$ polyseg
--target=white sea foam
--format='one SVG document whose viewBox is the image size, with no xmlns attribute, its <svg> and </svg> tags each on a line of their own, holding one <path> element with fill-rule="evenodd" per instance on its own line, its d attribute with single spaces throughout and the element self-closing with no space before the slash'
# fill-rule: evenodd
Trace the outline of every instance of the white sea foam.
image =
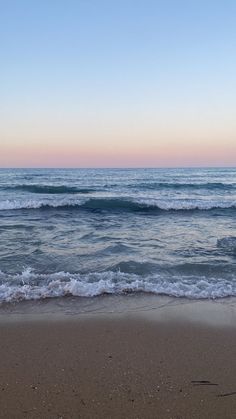
<svg viewBox="0 0 236 419">
<path fill-rule="evenodd" d="M 85 203 L 88 200 L 81 198 L 83 199 L 75 199 L 77 200 L 69 199 L 45 199 L 47 198 L 39 200 L 37 199 L 15 199 L 7 200 L 0 202 L 0 210 L 6 210 L 29 209 L 38 209 L 44 207 L 50 207 L 54 208 L 66 206 L 74 206 L 78 205 L 79 206 Z"/>
<path fill-rule="evenodd" d="M 51 274 L 36 274 L 28 268 L 20 274 L 14 275 L 6 274 L 0 271 L 0 302 L 8 302 L 24 300 L 33 300 L 57 297 L 72 296 L 91 297 L 100 295 L 105 293 L 110 294 L 120 294 L 130 292 L 142 292 L 159 294 L 180 297 L 186 297 L 192 299 L 212 299 L 230 296 L 236 296 L 236 278 L 232 278 L 231 280 L 191 276 L 173 276 L 169 277 L 158 275 L 151 275 L 144 277 L 138 275 L 109 271 L 100 273 L 78 274 L 73 274 L 66 272 L 59 272 Z"/>
</svg>

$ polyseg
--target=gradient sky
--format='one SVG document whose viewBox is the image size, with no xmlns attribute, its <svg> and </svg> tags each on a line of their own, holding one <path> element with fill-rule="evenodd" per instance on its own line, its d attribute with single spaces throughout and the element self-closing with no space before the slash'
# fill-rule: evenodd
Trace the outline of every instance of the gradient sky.
<svg viewBox="0 0 236 419">
<path fill-rule="evenodd" d="M 0 40 L 1 44 L 0 89 L 0 167 L 115 167 L 236 166 L 236 1 L 222 0 L 43 0 L 0 0 Z"/>
</svg>

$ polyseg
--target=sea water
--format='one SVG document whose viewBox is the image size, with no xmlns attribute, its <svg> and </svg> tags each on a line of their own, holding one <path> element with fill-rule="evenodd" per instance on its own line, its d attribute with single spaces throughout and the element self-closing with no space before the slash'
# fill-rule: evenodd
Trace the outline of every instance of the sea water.
<svg viewBox="0 0 236 419">
<path fill-rule="evenodd" d="M 112 293 L 143 292 L 190 298 L 217 298 L 236 295 L 236 168 L 199 168 L 193 169 L 0 169 L 0 302 L 65 296 L 69 295 L 86 297 Z"/>
</svg>

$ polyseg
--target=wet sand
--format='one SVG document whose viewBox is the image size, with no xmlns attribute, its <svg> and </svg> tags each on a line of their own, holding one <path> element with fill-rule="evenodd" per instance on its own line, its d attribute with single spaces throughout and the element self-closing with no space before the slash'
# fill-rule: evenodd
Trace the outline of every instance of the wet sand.
<svg viewBox="0 0 236 419">
<path fill-rule="evenodd" d="M 176 316 L 175 320 L 167 315 L 171 308 L 166 308 L 166 319 L 158 320 L 158 310 L 152 310 L 151 316 L 142 315 L 141 311 L 120 314 L 112 313 L 58 316 L 53 314 L 42 316 L 5 314 L 1 316 L 0 329 L 0 418 L 44 418 L 48 419 L 89 418 L 112 418 L 205 419 L 232 419 L 236 417 L 236 327 L 224 325 L 210 325 Z"/>
</svg>

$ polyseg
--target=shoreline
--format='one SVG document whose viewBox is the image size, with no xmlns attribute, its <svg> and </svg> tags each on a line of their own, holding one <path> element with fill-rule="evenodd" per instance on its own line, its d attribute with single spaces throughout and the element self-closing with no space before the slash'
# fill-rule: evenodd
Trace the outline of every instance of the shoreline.
<svg viewBox="0 0 236 419">
<path fill-rule="evenodd" d="M 93 297 L 76 297 L 72 296 L 52 298 L 48 298 L 36 300 L 26 300 L 8 303 L 2 303 L 0 306 L 0 323 L 21 321 L 25 322 L 36 321 L 57 321 L 89 319 L 126 318 L 143 319 L 160 323 L 172 322 L 189 323 L 197 324 L 209 327 L 236 328 L 236 297 L 229 297 L 213 299 L 192 299 L 144 293 L 139 293 L 115 294 L 106 294 Z"/>
<path fill-rule="evenodd" d="M 0 326 L 1 385 L 0 398 L 1 407 L 0 418 L 56 418 L 67 419 L 88 418 L 171 419 L 223 419 L 233 419 L 236 414 L 236 386 L 235 382 L 236 368 L 236 324 L 235 320 L 236 306 L 235 299 L 224 301 L 177 301 L 173 298 L 153 296 L 132 296 L 128 295 L 83 301 L 77 300 L 77 310 L 74 299 L 69 298 L 64 301 L 46 301 L 36 304 L 30 302 L 1 307 Z M 219 321 L 223 315 L 223 322 Z"/>
</svg>

